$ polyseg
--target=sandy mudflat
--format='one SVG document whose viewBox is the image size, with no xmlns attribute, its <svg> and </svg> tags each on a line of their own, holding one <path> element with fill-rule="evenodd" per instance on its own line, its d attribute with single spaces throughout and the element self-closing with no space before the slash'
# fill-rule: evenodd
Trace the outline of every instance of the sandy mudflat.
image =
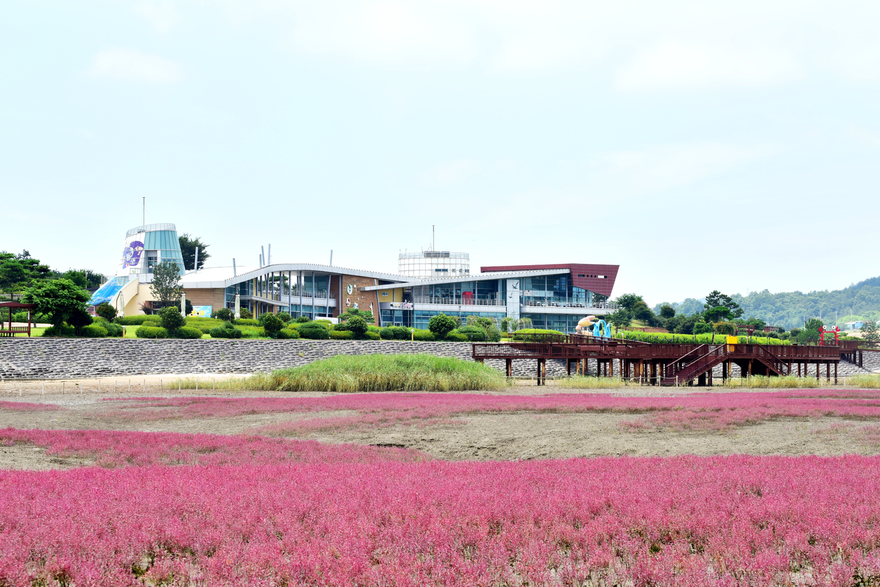
<svg viewBox="0 0 880 587">
<path fill-rule="evenodd" d="M 620 423 L 635 420 L 640 415 L 615 413 L 545 414 L 527 412 L 454 416 L 451 422 L 392 426 L 385 428 L 324 431 L 298 436 L 327 443 L 351 443 L 402 446 L 421 450 L 437 458 L 452 460 L 514 460 L 632 455 L 645 456 L 753 454 L 757 455 L 807 455 L 880 454 L 880 448 L 858 432 L 868 421 L 837 418 L 781 419 L 742 427 L 726 432 L 633 431 Z M 132 386 L 131 394 L 121 381 L 101 380 L 101 394 L 94 380 L 65 383 L 65 393 L 60 393 L 60 381 L 44 389 L 39 381 L 21 385 L 10 383 L 0 384 L 0 401 L 52 404 L 65 408 L 57 411 L 21 411 L 0 408 L 0 427 L 52 429 L 99 429 L 221 434 L 253 433 L 257 428 L 308 418 L 351 416 L 356 412 L 341 412 L 252 414 L 232 417 L 182 418 L 178 416 L 138 419 L 125 416 L 122 408 L 138 404 L 124 400 L 147 396 L 180 397 L 176 391 L 169 391 L 167 383 L 177 378 L 155 376 Z M 89 463 L 79 460 L 53 457 L 41 449 L 25 445 L 0 448 L 0 468 L 17 469 L 65 468 Z M 210 389 L 182 391 L 184 396 L 239 397 L 295 397 L 328 395 L 319 393 L 300 394 L 263 392 L 217 392 Z M 644 387 L 607 391 L 616 395 L 647 396 L 680 395 L 694 390 L 666 389 Z M 522 396 L 578 392 L 554 387 L 517 386 L 503 393 Z M 123 401 L 106 402 L 106 398 L 119 398 Z"/>
</svg>

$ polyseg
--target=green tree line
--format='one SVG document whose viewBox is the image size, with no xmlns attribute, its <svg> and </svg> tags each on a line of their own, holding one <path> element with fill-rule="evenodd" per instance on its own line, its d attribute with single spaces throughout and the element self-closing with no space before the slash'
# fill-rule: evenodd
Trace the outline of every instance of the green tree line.
<svg viewBox="0 0 880 587">
<path fill-rule="evenodd" d="M 797 291 L 772 294 L 766 289 L 760 292 L 753 292 L 746 296 L 734 294 L 729 297 L 742 309 L 744 315 L 761 319 L 768 324 L 778 325 L 788 329 L 804 327 L 805 322 L 813 318 L 819 318 L 826 324 L 834 324 L 836 318 L 841 322 L 856 320 L 880 320 L 880 277 L 874 277 L 840 290 L 804 293 Z M 663 305 L 671 306 L 678 315 L 690 316 L 704 311 L 704 301 L 693 298 L 687 298 L 683 302 L 658 304 L 654 309 L 658 314 Z"/>
</svg>

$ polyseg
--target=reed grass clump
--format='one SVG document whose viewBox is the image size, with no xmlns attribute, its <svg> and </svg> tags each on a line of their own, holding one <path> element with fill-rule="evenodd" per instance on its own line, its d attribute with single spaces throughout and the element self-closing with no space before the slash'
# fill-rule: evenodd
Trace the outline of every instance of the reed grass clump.
<svg viewBox="0 0 880 587">
<path fill-rule="evenodd" d="M 756 376 L 737 378 L 729 378 L 724 382 L 723 387 L 728 388 L 754 388 L 799 389 L 824 387 L 829 383 L 817 380 L 815 377 L 799 377 L 794 375 L 778 376 L 769 376 L 754 375 Z"/>
<path fill-rule="evenodd" d="M 875 375 L 862 374 L 845 378 L 845 386 L 850 387 L 870 389 L 876 389 L 880 388 L 880 375 Z"/>
<path fill-rule="evenodd" d="M 511 385 L 500 371 L 484 365 L 455 358 L 438 357 L 424 354 L 405 354 L 401 355 L 381 355 L 337 356 L 317 361 L 304 366 L 276 371 L 269 374 L 256 374 L 248 378 L 224 382 L 223 389 L 276 391 L 368 392 L 387 391 L 471 391 L 500 389 Z"/>
<path fill-rule="evenodd" d="M 616 389 L 626 387 L 633 385 L 624 379 L 613 377 L 579 376 L 572 376 L 558 381 L 556 385 L 559 387 L 577 389 Z"/>
</svg>

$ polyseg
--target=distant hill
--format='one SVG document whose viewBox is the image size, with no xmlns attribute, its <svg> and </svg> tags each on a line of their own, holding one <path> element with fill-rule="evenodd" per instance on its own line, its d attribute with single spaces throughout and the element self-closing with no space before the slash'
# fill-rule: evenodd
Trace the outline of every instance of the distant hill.
<svg viewBox="0 0 880 587">
<path fill-rule="evenodd" d="M 835 311 L 840 324 L 850 321 L 867 319 L 880 320 L 880 275 L 855 284 L 841 290 L 829 291 L 816 291 L 805 294 L 798 291 L 772 294 L 767 290 L 750 293 L 747 297 L 732 293 L 731 298 L 744 309 L 743 318 L 755 317 L 764 320 L 767 324 L 782 326 L 788 329 L 803 326 L 804 318 L 821 317 L 826 324 L 833 325 L 835 321 Z M 687 298 L 682 302 L 669 304 L 680 314 L 691 315 L 703 310 L 703 299 Z M 655 308 L 655 312 L 659 311 L 660 304 Z"/>
</svg>

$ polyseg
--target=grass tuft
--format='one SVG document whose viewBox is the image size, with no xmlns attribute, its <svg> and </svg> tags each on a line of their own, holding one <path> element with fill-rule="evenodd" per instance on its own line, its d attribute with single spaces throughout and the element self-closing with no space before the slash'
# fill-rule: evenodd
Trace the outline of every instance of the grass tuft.
<svg viewBox="0 0 880 587">
<path fill-rule="evenodd" d="M 504 375 L 493 368 L 470 361 L 422 354 L 403 354 L 399 355 L 381 355 L 337 356 L 317 361 L 305 366 L 254 375 L 247 378 L 223 381 L 218 384 L 218 389 L 241 390 L 286 391 L 361 392 L 390 391 L 453 391 L 501 389 L 510 385 Z M 181 387 L 195 388 L 195 380 L 181 380 Z"/>
</svg>

